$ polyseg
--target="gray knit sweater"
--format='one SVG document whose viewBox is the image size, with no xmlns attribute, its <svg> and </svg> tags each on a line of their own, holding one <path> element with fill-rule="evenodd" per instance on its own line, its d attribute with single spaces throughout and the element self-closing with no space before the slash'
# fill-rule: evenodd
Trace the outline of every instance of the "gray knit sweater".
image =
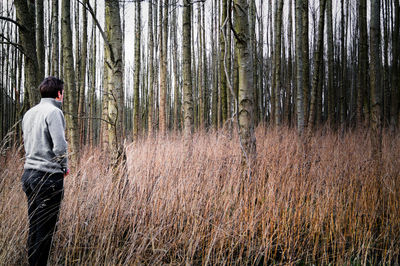
<svg viewBox="0 0 400 266">
<path fill-rule="evenodd" d="M 32 169 L 52 173 L 62 173 L 68 168 L 67 153 L 67 143 L 65 139 L 65 122 L 63 113 L 61 109 L 61 103 L 52 98 L 42 98 L 40 103 L 27 111 L 23 118 L 22 125 L 25 153 L 26 151 L 26 159 L 24 169 Z"/>
</svg>

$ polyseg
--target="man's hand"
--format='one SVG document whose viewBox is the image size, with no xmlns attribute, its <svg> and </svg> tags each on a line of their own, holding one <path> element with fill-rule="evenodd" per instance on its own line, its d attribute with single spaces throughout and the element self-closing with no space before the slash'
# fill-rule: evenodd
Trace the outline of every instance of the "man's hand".
<svg viewBox="0 0 400 266">
<path fill-rule="evenodd" d="M 71 169 L 67 169 L 64 174 L 64 176 L 65 178 L 68 174 L 69 176 L 70 170 Z"/>
</svg>

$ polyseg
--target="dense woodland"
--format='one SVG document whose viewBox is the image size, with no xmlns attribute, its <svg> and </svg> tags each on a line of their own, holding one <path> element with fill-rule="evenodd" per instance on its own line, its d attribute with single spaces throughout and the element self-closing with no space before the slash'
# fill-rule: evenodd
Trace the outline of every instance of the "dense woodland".
<svg viewBox="0 0 400 266">
<path fill-rule="evenodd" d="M 109 147 L 115 158 L 124 139 L 137 139 L 144 136 L 182 130 L 187 137 L 194 131 L 238 127 L 245 150 L 254 150 L 254 127 L 260 124 L 275 126 L 285 125 L 297 129 L 300 134 L 325 125 L 335 130 L 345 130 L 357 127 L 370 127 L 374 133 L 375 142 L 379 142 L 382 127 L 388 127 L 395 132 L 399 121 L 400 60 L 399 28 L 400 9 L 398 0 L 351 1 L 347 0 L 291 1 L 222 0 L 196 1 L 108 1 L 102 2 L 85 0 L 67 1 L 49 1 L 3 0 L 0 7 L 1 113 L 1 140 L 11 131 L 18 140 L 20 120 L 24 112 L 39 101 L 38 85 L 45 76 L 52 75 L 64 79 L 66 99 L 64 105 L 68 128 L 68 137 L 73 155 L 84 145 L 100 144 L 105 148 Z M 126 27 L 134 24 L 134 43 L 126 43 Z M 134 53 L 134 61 L 126 63 L 124 53 Z"/>
</svg>

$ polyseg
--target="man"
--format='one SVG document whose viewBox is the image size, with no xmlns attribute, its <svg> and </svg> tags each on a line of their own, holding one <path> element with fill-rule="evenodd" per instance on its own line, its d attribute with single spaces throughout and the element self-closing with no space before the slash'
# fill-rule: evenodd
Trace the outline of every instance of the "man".
<svg viewBox="0 0 400 266">
<path fill-rule="evenodd" d="M 63 99 L 63 81 L 54 77 L 47 77 L 39 86 L 40 93 L 42 98 L 39 104 L 28 110 L 24 116 L 22 123 L 23 136 L 26 159 L 24 166 L 24 172 L 22 178 L 22 185 L 28 201 L 29 231 L 28 242 L 27 244 L 29 265 L 46 265 L 56 224 L 63 195 L 63 177 L 69 173 L 67 158 L 67 143 L 65 139 L 65 121 L 61 106 Z"/>
</svg>

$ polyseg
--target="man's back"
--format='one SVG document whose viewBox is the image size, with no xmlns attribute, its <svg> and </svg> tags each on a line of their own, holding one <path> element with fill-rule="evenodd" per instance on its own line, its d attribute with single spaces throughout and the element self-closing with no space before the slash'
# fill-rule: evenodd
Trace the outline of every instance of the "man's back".
<svg viewBox="0 0 400 266">
<path fill-rule="evenodd" d="M 65 140 L 65 123 L 64 116 L 61 110 L 61 103 L 52 98 L 43 98 L 40 103 L 29 110 L 25 115 L 22 122 L 22 126 L 26 159 L 24 169 L 32 169 L 52 173 L 63 173 L 63 168 L 67 169 L 67 144 Z"/>
</svg>

